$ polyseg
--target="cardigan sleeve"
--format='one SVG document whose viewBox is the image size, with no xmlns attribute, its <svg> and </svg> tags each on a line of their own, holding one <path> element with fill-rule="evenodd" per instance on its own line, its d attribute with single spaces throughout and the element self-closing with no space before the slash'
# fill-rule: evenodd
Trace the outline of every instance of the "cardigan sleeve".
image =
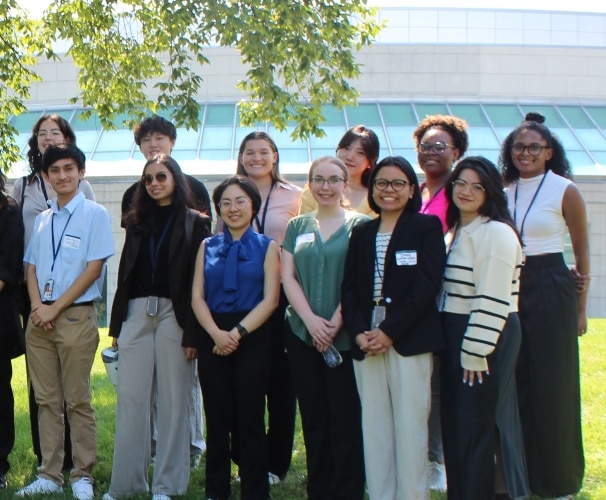
<svg viewBox="0 0 606 500">
<path fill-rule="evenodd" d="M 512 298 L 512 283 L 517 280 L 516 276 L 519 272 L 518 262 L 521 258 L 521 250 L 516 235 L 507 225 L 497 222 L 487 222 L 488 226 L 481 239 L 474 240 L 474 249 L 473 276 L 475 284 L 475 294 L 471 302 L 469 321 L 461 346 L 461 366 L 465 369 L 475 371 L 488 371 L 487 356 L 493 352 L 509 315 Z"/>
</svg>

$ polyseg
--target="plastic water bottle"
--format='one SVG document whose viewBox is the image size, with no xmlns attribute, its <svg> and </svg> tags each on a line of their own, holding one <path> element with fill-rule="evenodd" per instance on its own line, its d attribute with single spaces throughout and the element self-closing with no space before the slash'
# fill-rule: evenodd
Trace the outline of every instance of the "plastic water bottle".
<svg viewBox="0 0 606 500">
<path fill-rule="evenodd" d="M 332 343 L 327 350 L 322 353 L 324 360 L 328 367 L 334 368 L 342 364 L 342 357 L 338 350 L 337 350 Z"/>
</svg>

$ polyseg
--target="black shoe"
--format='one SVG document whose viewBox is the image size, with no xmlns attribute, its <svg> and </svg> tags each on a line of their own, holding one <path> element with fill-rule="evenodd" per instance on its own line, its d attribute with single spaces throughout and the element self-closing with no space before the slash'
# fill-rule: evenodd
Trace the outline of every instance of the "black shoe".
<svg viewBox="0 0 606 500">
<path fill-rule="evenodd" d="M 0 474 L 0 490 L 8 489 L 7 488 L 7 479 L 5 474 Z"/>
</svg>

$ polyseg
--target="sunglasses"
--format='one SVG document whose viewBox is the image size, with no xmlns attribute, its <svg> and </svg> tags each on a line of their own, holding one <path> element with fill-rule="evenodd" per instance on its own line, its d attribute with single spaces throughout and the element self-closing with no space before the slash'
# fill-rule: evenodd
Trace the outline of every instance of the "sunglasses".
<svg viewBox="0 0 606 500">
<path fill-rule="evenodd" d="M 155 178 L 161 184 L 165 183 L 168 177 L 167 173 L 163 171 L 156 173 L 155 177 L 151 174 L 147 174 L 143 175 L 141 180 L 146 186 L 150 186 L 153 182 Z"/>
</svg>

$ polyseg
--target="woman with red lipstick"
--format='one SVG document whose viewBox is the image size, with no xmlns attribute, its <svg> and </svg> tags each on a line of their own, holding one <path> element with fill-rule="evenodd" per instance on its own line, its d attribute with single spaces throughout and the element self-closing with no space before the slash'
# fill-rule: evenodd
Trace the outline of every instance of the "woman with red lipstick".
<svg viewBox="0 0 606 500">
<path fill-rule="evenodd" d="M 362 422 L 367 486 L 370 499 L 429 500 L 426 466 L 428 438 L 427 423 L 430 406 L 430 386 L 433 352 L 443 348 L 442 330 L 435 299 L 439 291 L 445 258 L 444 240 L 439 221 L 436 217 L 420 214 L 421 197 L 417 178 L 410 163 L 401 157 L 386 157 L 371 171 L 368 203 L 380 217 L 354 227 L 347 254 L 342 291 L 343 320 L 352 340 L 355 377 L 362 405 Z"/>
<path fill-rule="evenodd" d="M 543 123 L 545 118 L 536 113 L 528 113 L 525 121 L 506 137 L 502 147 L 500 163 L 506 184 L 509 208 L 522 239 L 526 258 L 521 277 L 520 300 L 520 317 L 522 325 L 522 342 L 517 370 L 517 378 L 520 407 L 528 463 L 530 487 L 534 495 L 567 498 L 580 490 L 584 471 L 581 419 L 578 338 L 587 332 L 587 303 L 589 279 L 589 245 L 585 202 L 572 180 L 571 168 L 561 143 Z M 564 261 L 563 254 L 566 231 L 570 234 L 576 264 L 571 273 Z"/>
<path fill-rule="evenodd" d="M 363 125 L 357 125 L 346 132 L 337 145 L 336 155 L 346 166 L 349 172 L 349 181 L 348 186 L 343 195 L 343 206 L 374 218 L 376 214 L 369 206 L 367 200 L 370 172 L 377 162 L 379 154 L 379 140 L 375 132 Z M 316 209 L 317 205 L 308 186 L 303 192 L 300 214 L 307 213 Z"/>
<path fill-rule="evenodd" d="M 422 201 L 420 213 L 435 215 L 441 220 L 444 233 L 447 231 L 446 212 L 448 206 L 444 188 L 450 176 L 454 164 L 464 156 L 468 148 L 467 122 L 455 116 L 445 115 L 430 115 L 423 119 L 418 125 L 413 134 L 418 154 L 417 159 L 419 165 L 425 175 L 425 180 L 420 186 Z M 440 372 L 439 357 L 435 355 L 432 374 L 432 400 L 429 421 L 429 448 L 428 452 L 430 489 L 437 491 L 446 491 L 446 477 L 441 434 L 440 411 Z"/>
<path fill-rule="evenodd" d="M 517 308 L 520 270 L 522 262 L 521 244 L 508 211 L 499 173 L 494 165 L 484 157 L 468 157 L 459 162 L 444 190 L 448 202 L 447 219 L 449 230 L 447 237 L 448 254 L 441 293 L 438 300 L 447 346 L 441 357 L 442 430 L 448 485 L 448 500 L 485 500 L 495 497 L 496 481 L 495 454 L 503 471 L 511 499 L 528 495 L 525 472 L 524 451 L 516 396 L 515 368 L 521 337 Z"/>
</svg>

